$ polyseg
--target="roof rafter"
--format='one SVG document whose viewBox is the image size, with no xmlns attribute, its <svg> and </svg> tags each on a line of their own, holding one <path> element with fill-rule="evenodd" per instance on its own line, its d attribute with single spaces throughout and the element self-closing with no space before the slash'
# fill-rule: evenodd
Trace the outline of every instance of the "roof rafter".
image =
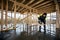
<svg viewBox="0 0 60 40">
<path fill-rule="evenodd" d="M 45 5 L 41 7 L 37 8 L 38 9 L 44 8 L 48 6 L 52 5 L 52 3 Z"/>
<path fill-rule="evenodd" d="M 20 6 L 19 5 L 22 7 L 30 10 L 31 9 L 37 10 L 39 13 L 39 10 L 33 8 L 28 6 L 21 3 L 16 2 L 16 5 Z M 11 0 L 9 1 L 13 2 L 15 1 Z"/>
<path fill-rule="evenodd" d="M 27 5 L 31 4 L 34 0 L 31 0 L 30 2 L 25 5 Z"/>
<path fill-rule="evenodd" d="M 52 1 L 47 1 L 33 8 L 36 8 L 43 5 L 48 3 Z"/>
<path fill-rule="evenodd" d="M 20 3 L 24 3 L 26 1 L 24 0 Z M 18 10 L 20 6 L 20 4 L 17 9 L 15 10 Z M 20 10 L 19 9 L 19 11 L 20 11 Z"/>
<path fill-rule="evenodd" d="M 24 0 L 20 3 L 24 3 L 26 1 Z"/>
<path fill-rule="evenodd" d="M 21 8 L 19 11 L 23 10 L 25 8 Z"/>
<path fill-rule="evenodd" d="M 43 1 L 45 0 L 39 0 L 38 2 L 30 6 L 32 7 L 38 4 Z"/>
<path fill-rule="evenodd" d="M 27 5 L 31 4 L 34 0 L 31 0 L 30 2 L 25 5 Z M 25 10 L 27 10 L 26 8 Z M 23 9 L 23 11 L 24 11 L 24 10 Z"/>
</svg>

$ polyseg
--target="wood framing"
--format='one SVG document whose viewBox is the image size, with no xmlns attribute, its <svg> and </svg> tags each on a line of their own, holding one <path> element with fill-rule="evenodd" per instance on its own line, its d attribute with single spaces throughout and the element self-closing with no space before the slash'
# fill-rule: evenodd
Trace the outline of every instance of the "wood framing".
<svg viewBox="0 0 60 40">
<path fill-rule="evenodd" d="M 7 24 L 8 24 L 7 18 L 8 10 L 8 0 L 6 2 L 6 11 L 5 18 L 5 22 L 6 30 L 8 30 Z"/>
<path fill-rule="evenodd" d="M 26 5 L 25 5 L 21 3 L 16 2 L 16 5 L 20 6 L 19 5 L 24 8 L 28 9 L 32 9 L 37 10 L 37 9 L 35 9 Z M 13 2 L 15 1 L 11 0 L 9 1 Z M 39 11 L 40 10 L 38 10 L 38 11 Z"/>
<path fill-rule="evenodd" d="M 13 29 L 16 29 L 16 0 L 14 2 L 14 25 Z"/>
<path fill-rule="evenodd" d="M 56 17 L 56 28 L 60 28 L 59 24 L 59 20 L 60 16 L 59 18 L 60 14 L 59 7 L 57 0 L 54 0 L 54 1 L 56 5 L 56 14 L 57 12 Z"/>
<path fill-rule="evenodd" d="M 38 4 L 43 1 L 45 0 L 41 0 L 36 3 L 30 6 L 32 7 Z"/>
<path fill-rule="evenodd" d="M 49 4 L 48 4 L 38 8 L 36 9 L 41 9 L 52 5 L 52 3 L 51 3 Z"/>
<path fill-rule="evenodd" d="M 21 8 L 19 11 L 19 12 L 24 9 L 25 8 Z"/>
<path fill-rule="evenodd" d="M 24 3 L 26 1 L 24 0 L 20 3 Z"/>
<path fill-rule="evenodd" d="M 31 4 L 34 0 L 31 0 L 30 2 L 25 5 L 27 5 Z"/>
<path fill-rule="evenodd" d="M 33 8 L 36 8 L 40 6 L 44 5 L 52 1 L 49 1 L 45 2 Z"/>
<path fill-rule="evenodd" d="M 1 31 L 3 31 L 3 0 L 2 0 L 1 9 Z"/>
</svg>

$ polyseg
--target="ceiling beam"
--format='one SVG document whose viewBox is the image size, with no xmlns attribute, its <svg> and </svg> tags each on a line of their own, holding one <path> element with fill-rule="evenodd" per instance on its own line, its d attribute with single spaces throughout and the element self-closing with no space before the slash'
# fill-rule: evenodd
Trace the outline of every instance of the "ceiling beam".
<svg viewBox="0 0 60 40">
<path fill-rule="evenodd" d="M 14 9 L 14 5 L 13 3 L 12 10 Z"/>
<path fill-rule="evenodd" d="M 19 5 L 16 10 L 17 10 L 21 7 Z"/>
<path fill-rule="evenodd" d="M 23 10 L 19 12 L 21 12 L 25 10 L 28 10 L 26 9 Z"/>
<path fill-rule="evenodd" d="M 32 15 L 31 13 L 30 15 L 29 15 L 26 17 L 20 20 L 19 22 L 21 22 L 25 19 Z"/>
<path fill-rule="evenodd" d="M 53 4 L 51 3 L 46 5 L 45 5 L 38 8 L 36 9 L 41 9 L 49 6 Z"/>
<path fill-rule="evenodd" d="M 34 0 L 31 0 L 30 2 L 25 5 L 27 5 L 31 4 Z M 20 9 L 19 11 L 21 11 Z M 27 10 L 27 9 L 26 8 L 26 10 Z M 24 11 L 24 10 L 23 9 L 23 11 Z"/>
<path fill-rule="evenodd" d="M 33 8 L 36 8 L 40 6 L 44 5 L 52 1 L 47 1 Z"/>
<path fill-rule="evenodd" d="M 19 12 L 24 9 L 25 8 L 21 8 L 19 11 Z"/>
<path fill-rule="evenodd" d="M 24 3 L 26 1 L 24 0 L 20 3 Z"/>
<path fill-rule="evenodd" d="M 16 2 L 16 5 L 20 6 L 19 5 L 24 8 L 29 9 L 33 9 L 39 11 L 39 10 L 33 8 L 28 6 L 21 3 Z M 15 1 L 11 0 L 9 1 L 13 2 Z"/>
<path fill-rule="evenodd" d="M 38 4 L 43 1 L 45 0 L 39 0 L 38 2 L 31 5 L 31 7 L 32 7 Z"/>
<path fill-rule="evenodd" d="M 25 12 L 26 11 L 27 13 L 27 9 L 24 10 L 20 12 Z"/>
<path fill-rule="evenodd" d="M 16 10 L 18 10 L 20 7 L 20 5 L 19 5 Z M 26 1 L 24 0 L 20 3 L 24 3 Z M 20 11 L 20 10 L 19 9 L 19 11 Z"/>
<path fill-rule="evenodd" d="M 28 5 L 30 4 L 34 1 L 36 0 L 31 0 L 30 2 L 25 5 Z"/>
</svg>

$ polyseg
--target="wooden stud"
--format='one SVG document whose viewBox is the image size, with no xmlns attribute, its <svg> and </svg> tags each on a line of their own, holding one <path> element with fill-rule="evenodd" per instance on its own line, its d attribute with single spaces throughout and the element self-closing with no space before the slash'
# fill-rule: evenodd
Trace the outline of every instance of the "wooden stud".
<svg viewBox="0 0 60 40">
<path fill-rule="evenodd" d="M 3 0 L 2 0 L 1 9 L 1 31 L 3 31 Z"/>
<path fill-rule="evenodd" d="M 48 1 L 46 2 L 45 2 L 33 8 L 36 8 L 43 5 L 48 3 L 52 1 Z"/>
<path fill-rule="evenodd" d="M 49 4 L 48 4 L 38 8 L 36 9 L 41 9 L 52 5 L 52 3 L 51 3 Z"/>
<path fill-rule="evenodd" d="M 24 9 L 25 8 L 21 8 L 19 11 L 19 12 Z"/>
<path fill-rule="evenodd" d="M 28 5 L 30 4 L 34 1 L 36 0 L 31 0 L 30 2 L 25 5 Z"/>
<path fill-rule="evenodd" d="M 8 0 L 6 2 L 6 11 L 5 18 L 5 22 L 6 30 L 8 30 L 7 23 L 8 23 L 7 19 L 8 7 Z"/>
<path fill-rule="evenodd" d="M 36 5 L 42 2 L 43 1 L 45 0 L 39 0 L 38 2 L 30 6 L 33 7 L 35 5 Z"/>
<path fill-rule="evenodd" d="M 26 1 L 24 0 L 20 3 L 24 3 Z"/>
<path fill-rule="evenodd" d="M 16 0 L 14 2 L 14 25 L 13 29 L 16 29 Z"/>
<path fill-rule="evenodd" d="M 54 0 L 54 1 L 56 5 L 56 28 L 60 28 L 59 23 L 59 18 L 60 14 L 59 7 L 57 0 Z"/>
<path fill-rule="evenodd" d="M 21 3 L 16 2 L 16 5 L 20 6 L 24 8 L 31 9 L 37 10 L 38 9 L 35 9 L 26 5 L 25 5 Z M 15 1 L 11 0 L 9 1 L 13 2 Z M 39 11 L 40 10 L 38 10 L 38 11 Z"/>
</svg>

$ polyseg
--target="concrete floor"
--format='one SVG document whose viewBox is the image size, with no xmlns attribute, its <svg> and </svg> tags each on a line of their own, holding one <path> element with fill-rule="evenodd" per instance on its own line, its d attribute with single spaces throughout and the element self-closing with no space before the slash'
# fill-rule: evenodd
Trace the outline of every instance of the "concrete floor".
<svg viewBox="0 0 60 40">
<path fill-rule="evenodd" d="M 53 36 L 49 34 L 45 34 L 41 32 L 37 32 L 32 35 L 31 34 L 29 35 L 28 36 L 27 32 L 19 32 L 15 30 L 8 30 L 10 31 L 0 32 L 0 40 L 56 40 L 56 36 Z"/>
</svg>

